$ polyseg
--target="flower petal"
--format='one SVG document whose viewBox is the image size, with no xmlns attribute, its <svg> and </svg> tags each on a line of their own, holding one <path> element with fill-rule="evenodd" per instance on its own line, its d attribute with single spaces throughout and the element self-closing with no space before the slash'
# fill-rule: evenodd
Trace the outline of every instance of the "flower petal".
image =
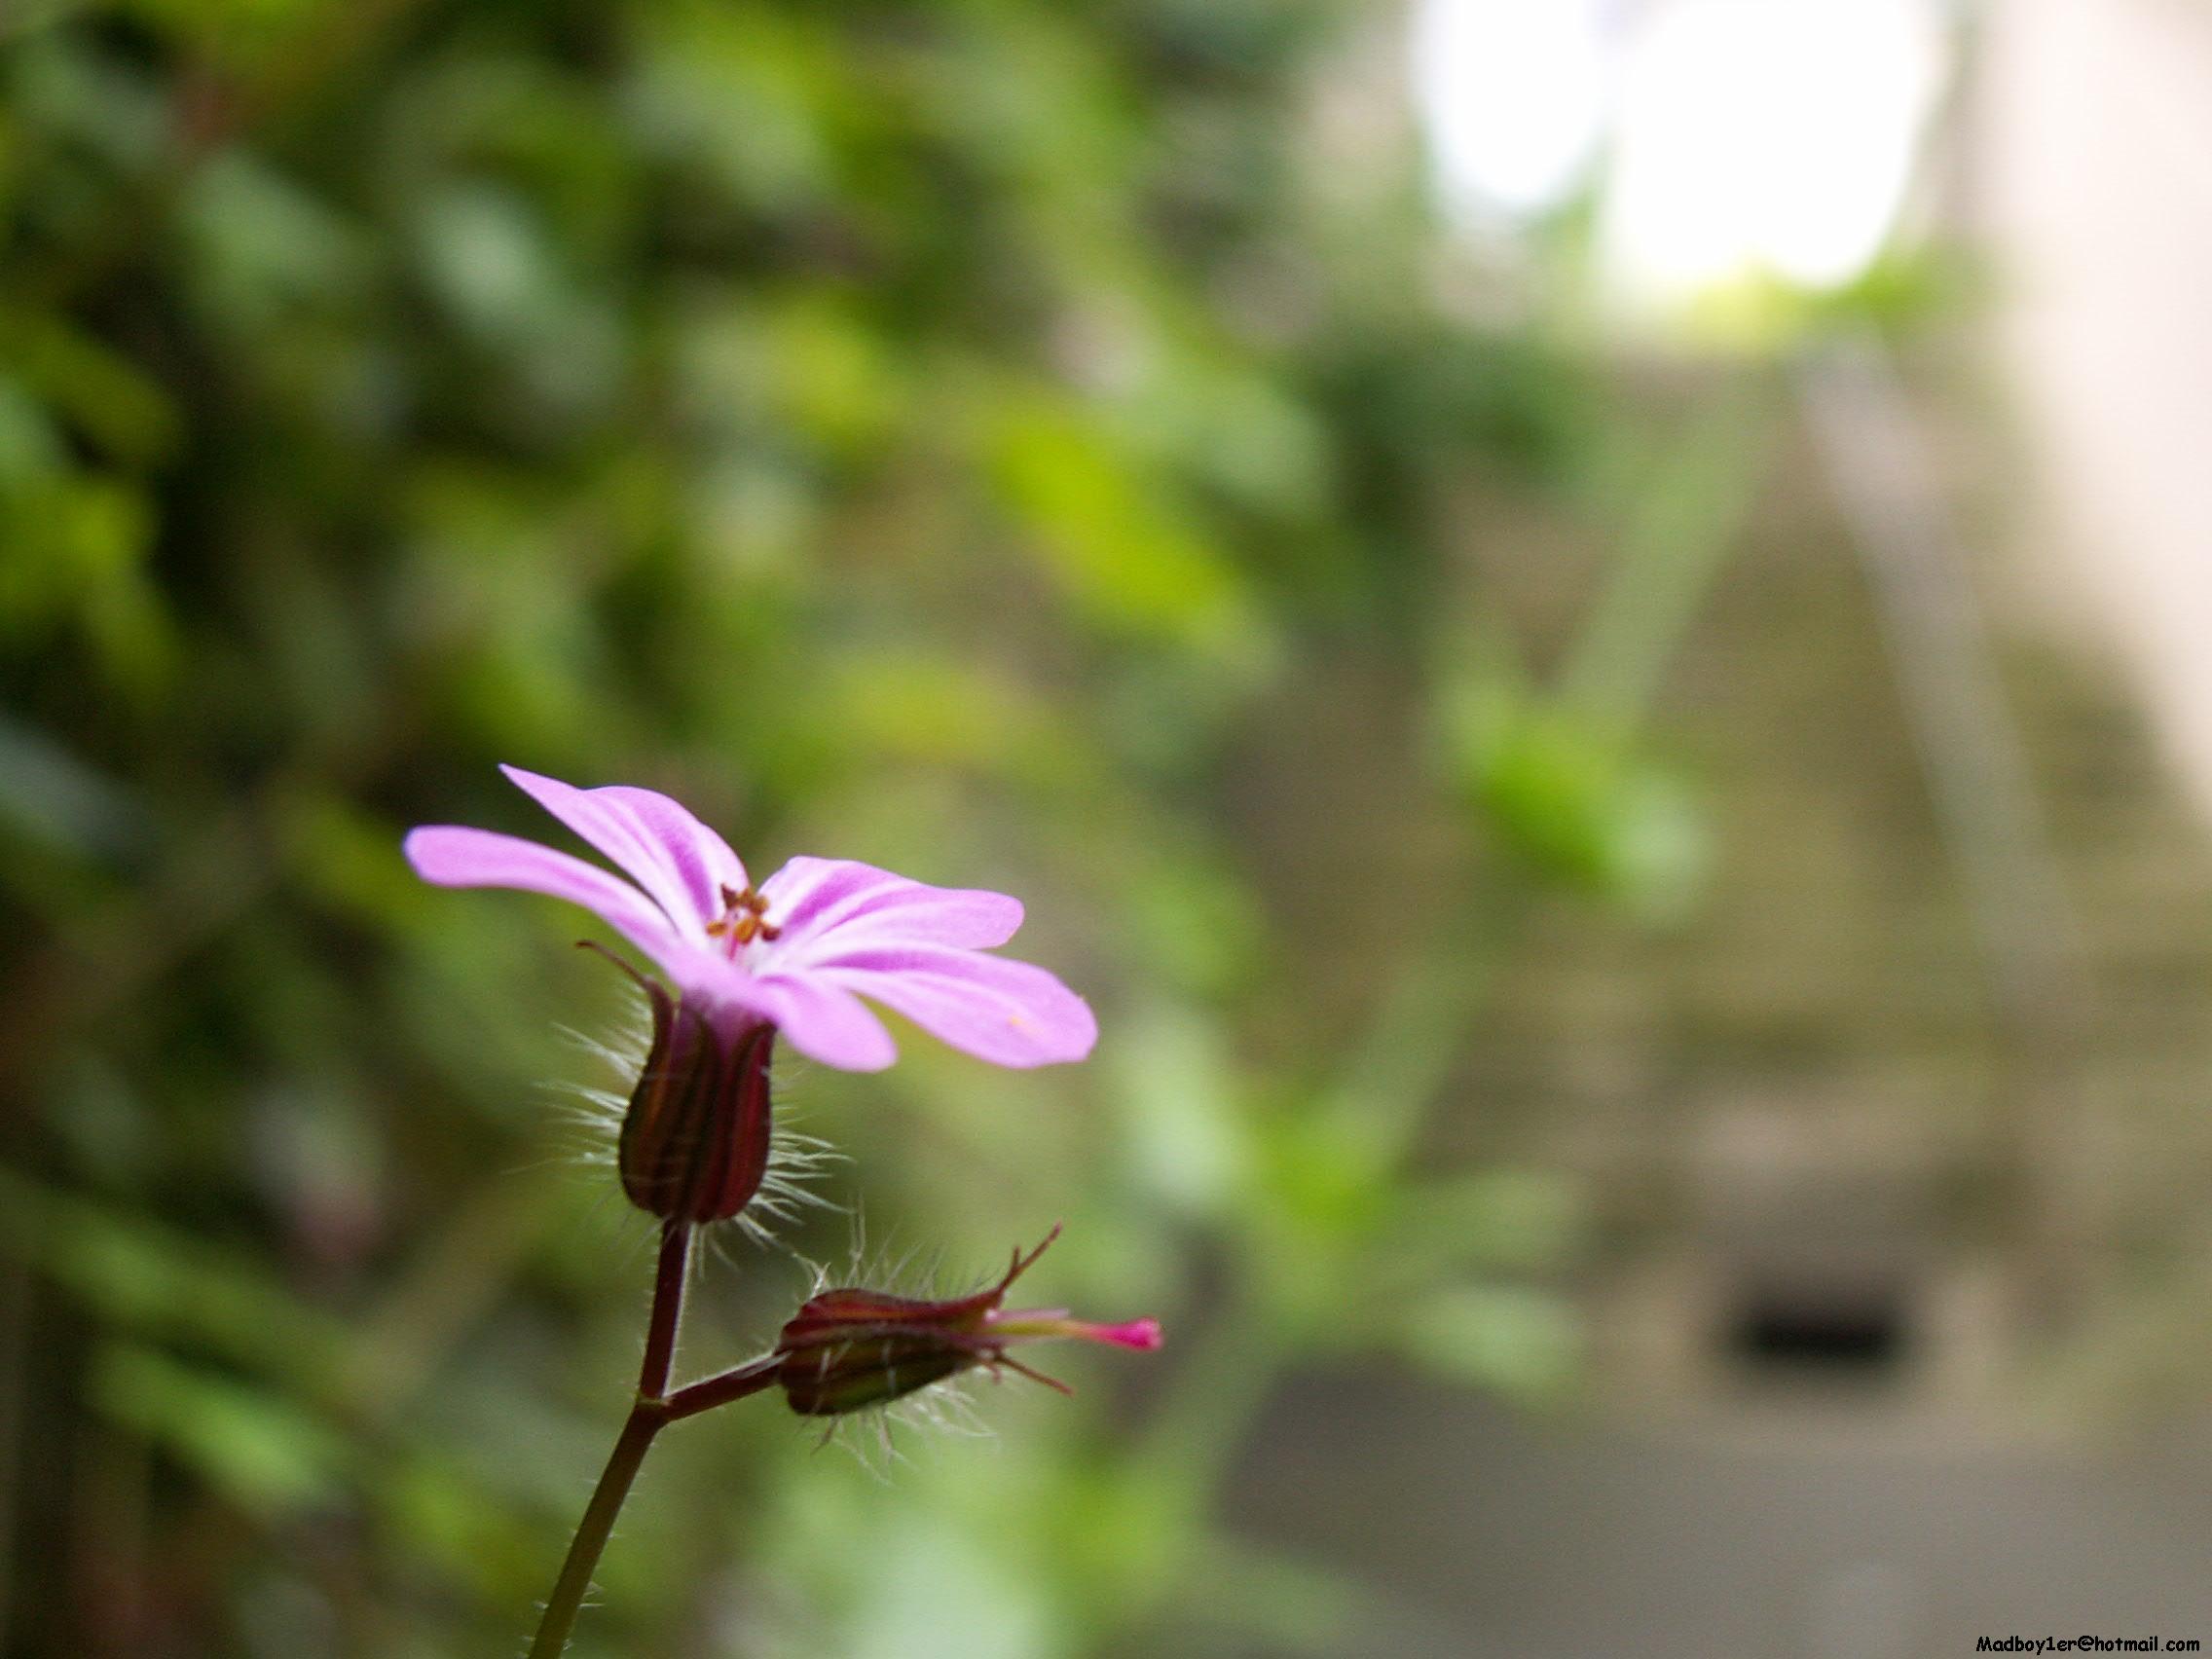
<svg viewBox="0 0 2212 1659">
<path fill-rule="evenodd" d="M 896 1045 L 878 1017 L 848 991 L 812 974 L 768 977 L 752 981 L 764 1013 L 793 1046 L 820 1062 L 845 1070 L 871 1071 L 886 1068 L 896 1057 Z"/>
<path fill-rule="evenodd" d="M 676 801 L 655 792 L 628 786 L 582 789 L 510 765 L 501 765 L 502 773 L 554 816 L 627 872 L 686 935 L 695 936 L 723 911 L 719 888 L 744 889 L 748 882 L 742 863 L 722 838 Z"/>
<path fill-rule="evenodd" d="M 436 885 L 460 888 L 496 887 L 538 893 L 562 899 L 592 911 L 675 973 L 672 960 L 699 955 L 656 905 L 631 884 L 575 857 L 518 837 L 471 828 L 432 826 L 415 829 L 406 836 L 402 849 L 420 877 Z"/>
<path fill-rule="evenodd" d="M 1043 968 L 977 952 L 920 946 L 859 951 L 808 974 L 882 1003 L 951 1046 L 999 1065 L 1023 1067 L 1076 1060 L 1088 1055 L 1096 1039 L 1096 1022 L 1088 1005 Z"/>
<path fill-rule="evenodd" d="M 800 857 L 792 860 L 763 883 L 761 892 L 769 902 L 768 917 L 781 932 L 769 961 L 815 966 L 832 961 L 850 949 L 904 943 L 982 949 L 1007 942 L 1022 923 L 1023 907 L 1017 900 L 994 892 L 935 887 L 859 862 Z"/>
<path fill-rule="evenodd" d="M 654 959 L 682 998 L 733 1027 L 775 1016 L 765 988 L 734 964 L 679 932 L 658 907 L 629 883 L 577 858 L 518 837 L 465 827 L 424 827 L 410 832 L 403 843 L 406 855 L 423 879 L 451 888 L 495 887 L 539 893 L 576 903 L 600 916 Z"/>
</svg>

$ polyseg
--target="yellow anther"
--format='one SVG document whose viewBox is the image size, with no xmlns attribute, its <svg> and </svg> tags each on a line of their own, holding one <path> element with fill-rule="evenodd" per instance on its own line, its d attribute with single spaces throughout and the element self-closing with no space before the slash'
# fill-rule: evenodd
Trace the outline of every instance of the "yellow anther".
<svg viewBox="0 0 2212 1659">
<path fill-rule="evenodd" d="M 747 944 L 756 938 L 771 941 L 780 937 L 781 929 L 764 918 L 769 903 L 765 897 L 749 886 L 741 891 L 724 884 L 719 890 L 725 912 L 720 917 L 707 925 L 706 931 L 711 937 L 727 938 L 735 947 Z"/>
</svg>

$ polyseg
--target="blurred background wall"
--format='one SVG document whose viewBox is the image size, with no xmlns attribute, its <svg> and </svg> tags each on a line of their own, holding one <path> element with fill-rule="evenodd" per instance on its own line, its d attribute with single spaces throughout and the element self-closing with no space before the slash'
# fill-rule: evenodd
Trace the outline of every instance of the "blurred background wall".
<svg viewBox="0 0 2212 1659">
<path fill-rule="evenodd" d="M 2193 8 L 2128 4 L 2083 8 L 2035 0 L 1990 9 L 1974 146 L 1979 158 L 1976 203 L 2004 274 L 1998 318 L 2023 435 L 2023 467 L 2048 519 L 2037 520 L 2041 548 L 2106 618 L 2107 635 L 2118 638 L 2193 789 L 2201 794 L 2212 772 L 2212 699 L 2203 682 L 2200 643 L 2212 614 L 2212 509 L 2196 456 L 2212 426 L 2205 389 L 2212 350 L 2201 301 L 2212 200 L 2198 130 L 2212 56 L 2205 18 Z"/>
</svg>

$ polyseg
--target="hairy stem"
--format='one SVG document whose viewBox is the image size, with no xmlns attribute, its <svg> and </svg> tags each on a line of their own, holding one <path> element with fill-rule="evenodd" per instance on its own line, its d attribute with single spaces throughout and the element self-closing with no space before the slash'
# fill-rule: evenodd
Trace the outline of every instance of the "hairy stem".
<svg viewBox="0 0 2212 1659">
<path fill-rule="evenodd" d="M 670 1219 L 664 1226 L 637 1399 L 573 1536 L 529 1653 L 529 1659 L 557 1659 L 566 1647 L 595 1569 L 623 1504 L 655 1435 L 672 1417 L 666 1389 L 675 1352 L 690 1246 L 690 1226 L 681 1219 Z"/>
<path fill-rule="evenodd" d="M 665 1223 L 656 1272 L 655 1288 L 638 1391 L 641 1400 L 657 1402 L 665 1396 L 674 1354 L 688 1264 L 691 1234 L 687 1222 L 672 1218 Z"/>
<path fill-rule="evenodd" d="M 652 1440 L 667 1419 L 664 1405 L 641 1398 L 635 1405 L 575 1532 L 529 1654 L 529 1659 L 557 1659 L 566 1647 L 601 1554 Z"/>
<path fill-rule="evenodd" d="M 776 1382 L 781 1356 L 771 1354 L 761 1359 L 679 1389 L 666 1402 L 668 1420 L 677 1420 L 719 1406 L 771 1386 Z"/>
</svg>

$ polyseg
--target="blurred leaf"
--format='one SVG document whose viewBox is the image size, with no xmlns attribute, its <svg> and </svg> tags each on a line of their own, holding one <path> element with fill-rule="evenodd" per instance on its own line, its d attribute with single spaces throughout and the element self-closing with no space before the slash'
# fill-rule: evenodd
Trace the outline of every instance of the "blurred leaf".
<svg viewBox="0 0 2212 1659">
<path fill-rule="evenodd" d="M 424 910 L 424 888 L 397 852 L 398 834 L 390 824 L 368 815 L 352 803 L 311 789 L 285 794 L 280 809 L 282 838 L 287 850 L 286 862 L 307 888 L 324 902 L 353 912 L 371 924 Z"/>
<path fill-rule="evenodd" d="M 0 822 L 80 856 L 109 859 L 126 857 L 143 848 L 149 829 L 143 803 L 130 789 L 87 764 L 46 735 L 0 713 Z"/>
<path fill-rule="evenodd" d="M 886 346 L 850 307 L 817 294 L 800 296 L 777 308 L 768 323 L 769 381 L 765 413 L 771 422 L 833 453 L 853 451 L 883 435 L 899 410 L 901 390 Z"/>
<path fill-rule="evenodd" d="M 101 598 L 135 584 L 137 564 L 148 550 L 152 530 L 148 501 L 135 488 L 124 483 L 90 475 L 55 472 L 0 497 L 0 520 L 10 536 L 10 552 L 0 568 L 0 621 L 18 625 L 58 614 L 96 615 Z"/>
<path fill-rule="evenodd" d="M 1409 1357 L 1445 1380 L 1535 1400 L 1556 1396 L 1577 1376 L 1582 1348 L 1581 1325 L 1558 1299 L 1533 1291 L 1499 1287 L 1467 1287 L 1429 1293 L 1408 1306 L 1382 1311 L 1376 1321 Z"/>
<path fill-rule="evenodd" d="M 610 397 L 623 364 L 612 316 L 576 282 L 529 200 L 489 183 L 452 184 L 429 198 L 418 210 L 415 236 L 424 281 L 463 335 L 511 363 L 520 376 L 519 387 L 533 398 L 571 419 Z"/>
<path fill-rule="evenodd" d="M 1073 598 L 1101 624 L 1191 646 L 1235 654 L 1251 648 L 1256 619 L 1240 580 L 1181 506 L 1120 452 L 1100 427 L 1071 405 L 1032 392 L 1009 398 L 988 434 L 991 472 L 1010 512 Z"/>
<path fill-rule="evenodd" d="M 1250 1179 L 1251 1155 L 1241 1124 L 1234 1071 L 1212 1026 L 1168 1007 L 1125 1014 L 1115 1053 L 1131 1155 L 1139 1186 L 1173 1210 L 1196 1217 L 1216 1216 Z"/>
<path fill-rule="evenodd" d="M 189 267 L 200 302 L 217 327 L 244 334 L 276 325 L 289 311 L 346 297 L 359 287 L 370 250 L 360 230 L 321 200 L 292 183 L 250 153 L 231 150 L 195 169 L 180 206 L 180 227 L 191 254 Z"/>
<path fill-rule="evenodd" d="M 164 388 L 129 358 L 56 316 L 35 313 L 0 313 L 0 360 L 7 361 L 24 388 L 71 423 L 95 445 L 119 461 L 145 464 L 166 459 L 178 439 L 178 423 L 174 406 Z M 19 472 L 20 442 L 0 435 L 0 479 Z M 45 447 L 46 470 L 59 465 L 59 452 Z"/>
<path fill-rule="evenodd" d="M 1380 1136 L 1362 1135 L 1343 1119 L 1305 1112 L 1264 1121 L 1261 1162 L 1266 1198 L 1280 1215 L 1314 1241 L 1328 1240 L 1334 1248 L 1367 1236 L 1389 1203 L 1387 1150 Z"/>
<path fill-rule="evenodd" d="M 1766 356 L 1801 350 L 1827 335 L 1860 333 L 1871 326 L 1887 333 L 1910 334 L 1936 323 L 1963 317 L 1989 286 L 1988 277 L 1951 248 L 1890 250 L 1839 290 L 1809 289 L 1772 273 L 1756 273 L 1701 290 L 1691 298 L 1678 321 L 1686 337 L 1705 348 Z"/>
<path fill-rule="evenodd" d="M 1441 1272 L 1482 1267 L 1522 1269 L 1557 1266 L 1584 1236 L 1589 1224 L 1587 1197 L 1569 1177 L 1548 1170 L 1503 1168 L 1414 1186 L 1402 1195 L 1382 1257 L 1403 1266 L 1412 1283 Z"/>
<path fill-rule="evenodd" d="M 823 33 L 757 4 L 668 7 L 653 18 L 622 96 L 642 143 L 719 186 L 738 202 L 755 207 L 791 209 L 827 195 L 834 166 L 833 115 L 857 119 L 856 97 Z"/>
<path fill-rule="evenodd" d="M 112 1324 L 141 1335 L 194 1343 L 238 1363 L 321 1388 L 334 1385 L 344 1324 L 301 1303 L 263 1263 L 133 1217 L 40 1190 L 14 1173 L 0 1169 L 0 1245 L 55 1278 Z"/>
<path fill-rule="evenodd" d="M 66 459 L 61 433 L 42 400 L 33 394 L 30 386 L 14 374 L 0 374 L 0 489 L 26 489 L 65 468 Z"/>
<path fill-rule="evenodd" d="M 312 15 L 322 10 L 323 0 L 125 0 L 125 9 L 163 31 L 177 34 L 203 48 L 219 48 L 239 62 L 250 62 L 283 40 L 285 27 L 304 15 Z"/>
<path fill-rule="evenodd" d="M 1248 985 L 1265 968 L 1266 934 L 1249 891 L 1197 848 L 1180 853 L 1155 846 L 1156 863 L 1129 881 L 1124 896 L 1133 925 L 1149 946 L 1157 972 L 1165 979 L 1211 1003 Z"/>
<path fill-rule="evenodd" d="M 82 32 L 30 33 L 5 59 L 7 109 L 64 151 L 80 152 L 126 175 L 149 166 L 160 156 L 170 133 L 164 85 L 142 64 L 90 43 Z M 90 181 L 70 168 L 55 174 L 55 183 L 67 182 L 78 194 L 73 205 L 82 208 Z"/>
<path fill-rule="evenodd" d="M 1162 466 L 1178 469 L 1245 510 L 1270 519 L 1309 519 L 1333 506 L 1338 487 L 1329 432 L 1310 410 L 1265 375 L 1217 362 L 1176 357 L 1144 382 L 1124 419 L 1131 433 Z"/>
<path fill-rule="evenodd" d="M 1050 704 L 1018 683 L 974 663 L 899 648 L 876 647 L 837 663 L 822 691 L 821 719 L 846 743 L 884 758 L 1026 776 L 1042 782 L 1063 784 L 1089 771 L 1076 738 Z"/>
<path fill-rule="evenodd" d="M 544 1543 L 540 1529 L 527 1524 L 510 1501 L 488 1493 L 468 1470 L 433 1454 L 392 1459 L 374 1470 L 376 1510 L 395 1545 L 413 1558 L 448 1575 L 460 1576 L 488 1598 L 504 1597 L 516 1582 L 533 1582 L 544 1572 Z"/>
<path fill-rule="evenodd" d="M 1508 848 L 1544 874 L 1655 915 L 1677 914 L 1691 901 L 1709 851 L 1692 795 L 1678 780 L 1622 743 L 1567 713 L 1482 689 L 1463 697 L 1456 725 L 1459 772 L 1486 824 Z"/>
<path fill-rule="evenodd" d="M 93 1394 L 102 1409 L 197 1469 L 217 1491 L 265 1517 L 336 1498 L 342 1489 L 341 1474 L 350 1458 L 340 1436 L 263 1389 L 179 1363 L 151 1349 L 114 1343 L 102 1351 L 92 1377 Z"/>
</svg>

